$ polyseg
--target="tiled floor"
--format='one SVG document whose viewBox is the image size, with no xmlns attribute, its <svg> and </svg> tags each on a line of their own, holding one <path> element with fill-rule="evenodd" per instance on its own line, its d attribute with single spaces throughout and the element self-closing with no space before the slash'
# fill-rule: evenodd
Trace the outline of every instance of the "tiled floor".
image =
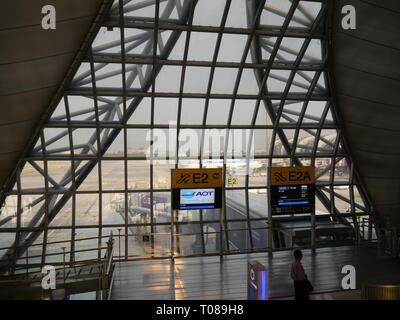
<svg viewBox="0 0 400 320">
<path fill-rule="evenodd" d="M 219 257 L 201 257 L 176 259 L 173 265 L 170 260 L 147 260 L 116 263 L 112 299 L 247 299 L 247 262 L 257 260 L 266 266 L 268 270 L 269 292 L 270 298 L 288 297 L 293 296 L 293 286 L 289 274 L 293 254 L 289 251 L 274 253 L 273 258 L 269 258 L 267 253 L 248 254 L 225 256 L 221 263 Z M 398 273 L 400 266 L 400 260 L 378 260 L 375 249 L 364 247 L 319 248 L 315 256 L 308 250 L 303 251 L 303 263 L 305 270 L 315 289 L 315 293 L 341 291 L 342 269 L 344 265 L 351 264 L 356 267 L 357 274 L 356 278 L 358 289 L 361 282 L 371 277 L 387 273 Z M 357 299 L 357 291 L 342 293 L 327 293 L 314 296 L 313 299 Z"/>
</svg>

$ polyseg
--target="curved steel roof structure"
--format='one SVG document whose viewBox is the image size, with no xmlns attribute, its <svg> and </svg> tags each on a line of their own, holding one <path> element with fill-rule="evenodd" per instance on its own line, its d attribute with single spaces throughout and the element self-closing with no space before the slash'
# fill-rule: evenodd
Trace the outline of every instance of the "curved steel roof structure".
<svg viewBox="0 0 400 320">
<path fill-rule="evenodd" d="M 170 215 L 169 174 L 170 168 L 219 166 L 224 169 L 228 196 L 242 195 L 246 202 L 242 219 L 224 214 L 222 230 L 215 228 L 220 220 L 212 210 L 197 210 L 173 223 L 183 247 L 181 254 L 215 254 L 206 241 L 211 236 L 222 237 L 223 249 L 228 253 L 264 250 L 267 244 L 259 242 L 252 229 L 260 219 L 268 225 L 267 211 L 264 218 L 254 216 L 249 194 L 255 194 L 267 204 L 267 167 L 281 165 L 317 165 L 317 209 L 333 221 L 352 226 L 359 240 L 362 233 L 360 219 L 371 217 L 376 224 L 373 208 L 349 149 L 354 141 L 347 141 L 342 120 L 348 114 L 338 108 L 330 66 L 334 63 L 335 77 L 340 77 L 340 65 L 331 50 L 331 15 L 335 11 L 331 1 L 323 0 L 228 0 L 224 1 L 204 0 L 116 0 L 92 2 L 87 28 L 77 27 L 81 33 L 80 53 L 70 55 L 70 63 L 60 64 L 60 69 L 50 65 L 44 87 L 53 84 L 46 101 L 37 104 L 29 117 L 42 116 L 29 144 L 25 136 L 12 150 L 9 140 L 1 142 L 15 154 L 2 158 L 8 163 L 26 148 L 11 176 L 11 166 L 4 166 L 1 198 L 0 230 L 2 266 L 4 271 L 18 272 L 23 254 L 32 266 L 60 262 L 60 246 L 67 250 L 67 260 L 96 258 L 85 253 L 89 247 L 99 247 L 110 231 L 122 233 L 121 260 L 136 256 L 168 256 L 169 228 L 171 221 L 163 220 Z M 243 248 L 233 247 L 229 238 L 237 235 L 239 225 L 247 243 Z M 15 78 L 22 91 L 30 77 L 37 68 L 32 65 L 32 71 Z M 210 153 L 209 133 L 218 135 L 217 155 Z M 151 234 L 149 247 L 138 243 L 137 237 Z M 240 146 L 233 144 L 238 135 L 246 134 Z M 237 179 L 234 185 L 227 182 L 233 173 Z M 38 58 L 44 59 L 48 51 L 38 52 Z M 71 44 L 65 43 L 66 48 L 59 48 L 60 52 L 71 48 Z M 168 143 L 162 147 L 159 141 L 166 138 Z M 195 147 L 187 142 L 195 138 Z M 31 134 L 35 130 L 31 127 L 25 129 Z M 70 37 L 78 40 L 78 33 Z M 26 104 L 16 102 L 20 108 Z"/>
</svg>

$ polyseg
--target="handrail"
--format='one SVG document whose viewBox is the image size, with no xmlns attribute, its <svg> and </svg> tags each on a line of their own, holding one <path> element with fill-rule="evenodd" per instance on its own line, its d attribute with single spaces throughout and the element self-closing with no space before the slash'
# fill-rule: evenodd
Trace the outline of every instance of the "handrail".
<svg viewBox="0 0 400 320">
<path fill-rule="evenodd" d="M 74 239 L 81 242 L 98 239 L 108 238 L 107 244 L 112 242 L 112 246 L 107 245 L 107 247 L 103 246 L 95 248 L 74 250 L 70 250 L 63 252 L 52 252 L 49 250 L 45 255 L 45 257 L 57 257 L 65 254 L 69 254 L 96 251 L 107 249 L 104 258 L 106 259 L 114 254 L 113 250 L 114 246 L 114 240 L 111 230 L 110 235 Z M 141 231 L 132 233 L 119 235 L 123 237 L 150 236 L 169 236 L 171 233 L 167 231 L 163 232 L 139 232 Z M 359 227 L 364 229 L 361 231 L 362 237 L 362 241 L 367 242 L 375 242 L 374 237 L 370 239 L 365 239 L 364 234 L 365 225 L 370 223 L 370 218 L 360 215 Z M 181 232 L 175 236 L 204 235 L 220 234 L 220 231 L 202 231 L 198 232 Z M 308 226 L 310 225 L 303 224 L 292 227 L 284 226 L 275 226 L 275 230 L 281 231 L 288 230 L 299 230 L 310 227 Z M 35 263 L 30 264 L 26 263 L 25 265 L 21 264 L 16 264 L 13 266 L 14 270 L 21 270 L 25 267 L 32 268 L 43 265 L 41 263 L 33 264 Z M 38 258 L 42 258 L 42 254 L 35 254 L 33 255 L 29 255 L 20 259 L 26 259 L 26 260 Z M 253 226 L 250 230 L 260 230 L 260 231 L 269 229 L 267 220 L 265 227 Z M 72 240 L 63 240 L 59 241 L 48 242 L 47 244 L 55 244 L 70 243 Z M 182 221 L 177 224 L 200 224 L 200 221 Z M 337 239 L 327 239 L 322 241 L 327 244 L 342 241 Z M 232 228 L 228 231 L 248 231 L 248 228 Z M 108 260 L 108 264 L 104 266 L 106 272 L 110 270 L 110 265 L 112 264 L 112 260 Z M 13 261 L 12 257 L 8 256 L 8 258 L 1 259 L 1 261 L 6 262 Z M 238 220 L 232 220 L 231 223 L 240 222 L 246 222 L 248 219 L 242 219 Z M 66 265 L 74 265 L 75 261 L 68 261 Z M 62 262 L 52 262 L 53 265 L 58 265 Z M 43 245 L 42 243 L 32 245 L 31 247 Z M 125 256 L 121 255 L 118 255 L 118 260 Z M 101 261 L 98 259 L 93 259 L 93 261 Z M 261 248 L 255 248 L 255 250 L 259 250 Z M 259 219 L 260 221 L 264 221 L 264 219 Z M 219 223 L 219 220 L 214 222 Z M 336 224 L 336 221 L 331 223 Z M 139 224 L 134 226 L 139 227 Z M 1 250 L 6 248 L 0 248 Z M 112 250 L 110 253 L 110 247 Z"/>
<path fill-rule="evenodd" d="M 104 300 L 109 300 L 111 296 L 111 291 L 113 279 L 113 275 L 114 267 L 113 263 L 114 241 L 112 232 L 111 230 L 109 239 L 107 242 L 107 250 L 104 256 L 104 260 L 105 264 L 103 265 L 101 270 L 102 272 L 101 280 L 100 282 L 101 286 L 100 290 L 101 294 L 101 299 Z"/>
<path fill-rule="evenodd" d="M 24 278 L 18 277 L 21 275 L 15 275 L 10 277 L 14 277 L 16 278 L 8 279 L 1 279 L 0 277 L 0 288 L 1 286 L 2 285 L 8 285 L 6 284 L 14 285 L 18 283 L 26 284 L 30 283 L 28 284 L 37 283 L 35 282 L 41 283 L 42 279 L 41 277 L 30 278 L 26 278 L 26 276 L 24 273 L 25 277 Z M 75 275 L 74 274 L 73 279 L 81 279 L 85 278 L 89 276 L 88 274 L 81 274 L 79 275 Z M 56 281 L 58 280 L 63 281 L 64 279 L 63 275 L 61 274 L 57 276 L 56 277 Z M 92 266 L 94 267 L 100 264 L 92 264 L 87 266 Z M 61 268 L 56 270 L 61 271 Z M 91 274 L 94 275 L 95 273 Z M 38 274 L 37 271 L 36 274 Z"/>
<path fill-rule="evenodd" d="M 42 243 L 37 243 L 30 245 L 23 244 L 19 245 L 18 244 L 18 248 L 25 248 L 30 247 L 28 248 L 39 246 L 43 246 L 44 244 L 49 245 L 53 244 L 70 243 L 71 241 L 71 239 L 67 240 L 63 240 L 46 242 L 46 243 L 40 242 Z M 91 237 L 75 239 L 73 240 L 76 242 L 84 241 L 93 240 L 104 238 L 108 238 L 110 236 L 99 236 L 95 237 Z M 7 247 L 1 247 L 0 250 L 6 250 L 10 248 L 9 246 Z"/>
<path fill-rule="evenodd" d="M 83 273 L 83 274 L 72 273 L 73 276 L 65 278 L 66 275 L 58 272 L 65 270 L 65 264 L 61 263 L 61 262 L 53 264 L 56 269 L 56 281 L 64 281 L 64 286 L 67 279 L 74 280 L 89 278 L 93 275 L 100 280 L 99 285 L 96 290 L 98 290 L 102 299 L 109 299 L 111 295 L 111 291 L 113 278 L 114 265 L 113 264 L 114 240 L 112 232 L 110 232 L 106 247 L 99 247 L 90 249 L 80 250 L 81 251 L 96 251 L 106 249 L 104 256 L 99 259 L 93 260 L 87 260 L 83 263 L 80 261 L 68 264 L 68 269 L 72 270 L 78 267 L 82 268 L 89 267 L 93 267 L 96 272 Z M 0 286 L 6 286 L 15 285 L 19 286 L 24 285 L 29 285 L 41 283 L 43 277 L 39 276 L 34 276 L 40 274 L 40 270 L 35 272 L 23 273 L 0 277 Z M 19 270 L 24 267 L 29 269 L 32 265 L 14 266 Z M 35 266 L 39 267 L 43 264 L 38 264 Z"/>
<path fill-rule="evenodd" d="M 65 253 L 66 254 L 76 253 L 93 251 L 97 251 L 102 250 L 108 248 L 106 247 L 96 247 L 98 248 L 82 249 L 71 251 L 65 251 Z M 50 253 L 46 253 L 46 257 L 50 256 L 54 256 L 63 255 L 64 253 L 64 252 L 54 252 Z M 27 257 L 23 257 L 19 259 L 27 259 L 25 258 L 31 259 L 36 258 L 40 258 L 42 257 L 41 253 L 40 255 L 28 255 Z M 9 258 L 7 259 L 1 259 L 2 262 L 9 261 L 13 261 L 13 259 Z M 97 259 L 96 259 L 97 261 L 99 260 Z M 58 263 L 56 262 L 55 262 L 53 263 Z"/>
</svg>

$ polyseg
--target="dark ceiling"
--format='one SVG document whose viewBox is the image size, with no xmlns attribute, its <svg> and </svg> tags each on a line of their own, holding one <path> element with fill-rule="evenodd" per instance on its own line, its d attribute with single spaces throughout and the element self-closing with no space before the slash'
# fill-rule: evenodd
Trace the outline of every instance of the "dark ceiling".
<svg viewBox="0 0 400 320">
<path fill-rule="evenodd" d="M 95 19 L 105 2 L 104 0 L 1 0 L 0 5 L 0 41 L 1 45 L 0 56 L 0 186 L 4 186 L 13 171 L 27 146 L 31 143 L 32 136 L 46 112 L 62 83 L 94 24 Z M 46 30 L 42 29 L 41 23 L 44 16 L 41 12 L 43 5 L 53 5 L 56 9 L 56 30 Z"/>
<path fill-rule="evenodd" d="M 335 8 L 333 24 L 333 72 L 339 108 L 343 118 L 348 142 L 352 154 L 378 213 L 387 222 L 400 226 L 400 103 L 399 99 L 400 91 L 400 0 L 340 0 L 335 2 Z M 342 15 L 341 10 L 344 5 L 353 5 L 356 9 L 356 30 L 343 30 L 341 26 Z"/>
</svg>

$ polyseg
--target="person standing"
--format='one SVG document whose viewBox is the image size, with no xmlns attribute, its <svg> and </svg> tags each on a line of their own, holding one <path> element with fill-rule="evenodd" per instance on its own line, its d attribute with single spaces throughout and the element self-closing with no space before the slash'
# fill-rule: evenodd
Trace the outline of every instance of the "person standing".
<svg viewBox="0 0 400 320">
<path fill-rule="evenodd" d="M 303 256 L 301 250 L 298 249 L 294 251 L 294 260 L 292 264 L 291 271 L 291 278 L 293 279 L 294 283 L 295 296 L 295 300 L 310 300 L 309 294 L 311 291 L 311 285 L 308 280 L 301 262 Z"/>
</svg>

